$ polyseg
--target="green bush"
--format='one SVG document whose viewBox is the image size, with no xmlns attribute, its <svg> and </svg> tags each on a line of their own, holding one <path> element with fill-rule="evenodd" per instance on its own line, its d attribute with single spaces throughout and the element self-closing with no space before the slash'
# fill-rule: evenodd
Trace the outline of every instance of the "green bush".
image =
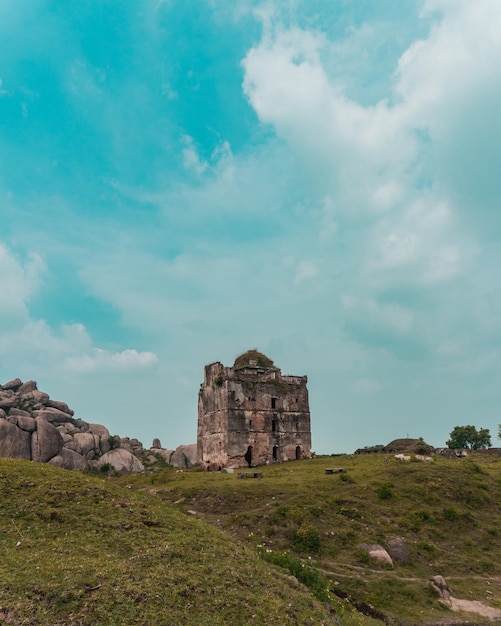
<svg viewBox="0 0 501 626">
<path fill-rule="evenodd" d="M 393 489 L 394 486 L 392 482 L 387 482 L 380 485 L 376 490 L 377 497 L 382 500 L 394 499 L 395 495 Z"/>
<path fill-rule="evenodd" d="M 288 551 L 277 552 L 270 549 L 260 548 L 259 553 L 262 558 L 266 561 L 289 571 L 300 582 L 308 587 L 317 598 L 324 602 L 330 601 L 327 579 L 310 563 L 305 563 L 300 559 L 291 555 Z"/>
<path fill-rule="evenodd" d="M 308 523 L 304 523 L 294 533 L 292 542 L 295 549 L 300 552 L 305 552 L 317 554 L 321 551 L 321 542 L 320 535 L 316 528 Z"/>
</svg>

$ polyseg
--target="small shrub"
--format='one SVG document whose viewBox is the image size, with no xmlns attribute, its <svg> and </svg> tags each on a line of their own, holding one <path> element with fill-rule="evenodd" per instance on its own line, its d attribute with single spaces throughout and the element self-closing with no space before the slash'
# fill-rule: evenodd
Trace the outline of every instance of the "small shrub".
<svg viewBox="0 0 501 626">
<path fill-rule="evenodd" d="M 436 521 L 434 515 L 429 511 L 425 509 L 421 509 L 414 512 L 415 517 L 419 520 L 425 522 L 434 522 Z"/>
<path fill-rule="evenodd" d="M 344 482 L 345 483 L 355 483 L 355 481 L 351 475 L 347 473 L 340 473 L 339 476 L 340 481 Z"/>
<path fill-rule="evenodd" d="M 421 541 L 417 543 L 417 548 L 421 550 L 425 551 L 429 553 L 434 553 L 436 550 L 435 546 L 431 543 L 426 541 Z"/>
<path fill-rule="evenodd" d="M 384 483 L 377 488 L 376 491 L 377 497 L 382 500 L 394 499 L 395 495 L 393 489 L 394 485 L 390 482 Z"/>
<path fill-rule="evenodd" d="M 214 378 L 213 382 L 216 386 L 221 387 L 223 384 L 223 379 L 221 375 L 219 375 Z"/>
<path fill-rule="evenodd" d="M 342 515 L 346 518 L 352 520 L 358 520 L 362 519 L 362 515 L 359 510 L 355 507 L 349 507 L 344 505 L 340 505 L 338 509 L 338 513 Z"/>
<path fill-rule="evenodd" d="M 310 524 L 306 523 L 300 526 L 294 533 L 292 542 L 295 549 L 300 552 L 306 552 L 314 554 L 318 554 L 321 549 L 321 542 L 320 535 L 317 529 Z"/>
<path fill-rule="evenodd" d="M 114 471 L 114 468 L 112 464 L 110 463 L 105 463 L 100 466 L 99 471 L 102 473 L 106 473 L 106 474 Z"/>
<path fill-rule="evenodd" d="M 298 558 L 291 555 L 288 551 L 278 552 L 268 549 L 261 548 L 259 552 L 260 556 L 266 561 L 289 571 L 301 583 L 307 586 L 317 598 L 323 602 L 328 602 L 330 598 L 327 579 L 310 563 L 305 563 Z"/>
</svg>

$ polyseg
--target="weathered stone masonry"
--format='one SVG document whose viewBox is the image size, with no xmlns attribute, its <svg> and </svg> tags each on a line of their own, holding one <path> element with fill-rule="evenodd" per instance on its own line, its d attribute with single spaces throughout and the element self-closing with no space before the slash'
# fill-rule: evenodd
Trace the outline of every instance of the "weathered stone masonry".
<svg viewBox="0 0 501 626">
<path fill-rule="evenodd" d="M 237 358 L 233 367 L 226 367 L 218 361 L 205 367 L 204 378 L 199 394 L 197 446 L 198 461 L 207 468 L 239 467 L 311 457 L 311 441 L 310 416 L 306 376 L 284 376 L 268 357 L 252 349 Z"/>
</svg>

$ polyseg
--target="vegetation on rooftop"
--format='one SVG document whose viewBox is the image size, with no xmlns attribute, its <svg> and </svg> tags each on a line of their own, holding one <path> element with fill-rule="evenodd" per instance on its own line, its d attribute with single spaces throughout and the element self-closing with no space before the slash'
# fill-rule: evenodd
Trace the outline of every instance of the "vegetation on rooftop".
<svg viewBox="0 0 501 626">
<path fill-rule="evenodd" d="M 274 368 L 274 362 L 264 354 L 260 352 L 255 349 L 252 349 L 242 354 L 237 357 L 234 363 L 234 368 L 238 369 L 249 366 L 251 363 L 251 361 L 255 363 L 255 366 L 266 368 Z"/>
</svg>

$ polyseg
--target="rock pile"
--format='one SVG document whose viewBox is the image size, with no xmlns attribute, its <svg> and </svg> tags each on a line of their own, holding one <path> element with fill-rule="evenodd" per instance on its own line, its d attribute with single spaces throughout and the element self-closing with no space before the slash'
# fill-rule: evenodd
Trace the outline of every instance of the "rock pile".
<svg viewBox="0 0 501 626">
<path fill-rule="evenodd" d="M 18 377 L 0 386 L 0 456 L 49 463 L 55 466 L 67 469 L 80 470 L 101 468 L 105 464 L 119 472 L 137 472 L 144 471 L 144 465 L 140 459 L 149 459 L 152 464 L 160 458 L 169 464 L 178 463 L 180 467 L 190 467 L 196 463 L 196 446 L 182 446 L 175 451 L 163 450 L 157 439 L 149 455 L 139 440 L 110 434 L 106 427 L 75 418 L 74 413 L 65 402 L 52 400 L 48 394 L 38 390 L 36 381 L 23 382 Z"/>
</svg>

